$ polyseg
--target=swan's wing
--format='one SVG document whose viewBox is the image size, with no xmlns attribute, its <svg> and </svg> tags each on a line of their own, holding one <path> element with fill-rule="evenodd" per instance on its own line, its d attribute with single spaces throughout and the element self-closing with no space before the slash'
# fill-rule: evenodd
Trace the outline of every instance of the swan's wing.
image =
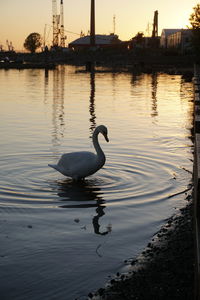
<svg viewBox="0 0 200 300">
<path fill-rule="evenodd" d="M 76 175 L 82 176 L 86 173 L 88 172 L 88 168 L 90 169 L 93 164 L 95 164 L 97 157 L 94 153 L 90 152 L 83 151 L 81 152 L 75 152 L 71 153 L 63 154 L 59 161 L 57 165 L 59 171 L 65 175 L 71 176 Z"/>
<path fill-rule="evenodd" d="M 58 165 L 63 165 L 68 168 L 70 168 L 74 165 L 80 164 L 84 162 L 86 162 L 86 163 L 90 161 L 96 160 L 96 155 L 94 153 L 85 151 L 80 151 L 82 152 L 75 152 L 63 154 L 60 159 L 58 163 Z"/>
</svg>

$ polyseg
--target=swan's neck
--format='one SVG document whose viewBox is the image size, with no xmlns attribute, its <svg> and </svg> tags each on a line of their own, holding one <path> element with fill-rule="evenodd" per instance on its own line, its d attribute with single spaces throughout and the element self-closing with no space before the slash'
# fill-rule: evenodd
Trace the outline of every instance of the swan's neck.
<svg viewBox="0 0 200 300">
<path fill-rule="evenodd" d="M 93 144 L 97 154 L 99 160 L 103 160 L 105 163 L 105 157 L 104 153 L 101 148 L 99 144 L 98 137 L 99 132 L 94 131 L 93 138 Z"/>
</svg>

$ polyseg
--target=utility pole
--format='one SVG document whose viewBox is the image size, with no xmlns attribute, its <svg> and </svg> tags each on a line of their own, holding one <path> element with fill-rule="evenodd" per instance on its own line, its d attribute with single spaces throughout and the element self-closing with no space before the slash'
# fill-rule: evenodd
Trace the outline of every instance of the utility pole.
<svg viewBox="0 0 200 300">
<path fill-rule="evenodd" d="M 95 46 L 95 0 L 91 0 L 91 12 L 90 27 L 90 44 L 91 46 Z"/>
<path fill-rule="evenodd" d="M 113 19 L 113 33 L 115 36 L 116 24 L 116 16 L 114 14 Z"/>
</svg>

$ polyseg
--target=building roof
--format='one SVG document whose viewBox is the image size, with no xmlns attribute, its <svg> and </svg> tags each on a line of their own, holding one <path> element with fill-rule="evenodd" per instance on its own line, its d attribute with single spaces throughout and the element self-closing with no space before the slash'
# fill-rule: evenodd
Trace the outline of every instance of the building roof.
<svg viewBox="0 0 200 300">
<path fill-rule="evenodd" d="M 121 42 L 118 38 L 118 36 L 113 34 L 109 34 L 111 35 L 95 35 L 95 44 L 98 45 L 108 45 L 112 44 L 116 42 L 117 43 Z M 79 38 L 70 43 L 71 46 L 76 45 L 89 45 L 90 43 L 90 36 L 86 36 Z"/>
<path fill-rule="evenodd" d="M 164 35 L 166 37 L 177 32 L 181 31 L 181 29 L 163 29 L 161 35 Z"/>
</svg>

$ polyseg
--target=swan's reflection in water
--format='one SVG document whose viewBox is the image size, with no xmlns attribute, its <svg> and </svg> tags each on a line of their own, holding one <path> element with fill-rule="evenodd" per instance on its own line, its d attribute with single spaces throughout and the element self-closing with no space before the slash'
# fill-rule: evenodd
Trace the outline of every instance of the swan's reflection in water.
<svg viewBox="0 0 200 300">
<path fill-rule="evenodd" d="M 107 230 L 102 232 L 100 232 L 100 230 L 99 219 L 105 214 L 104 210 L 105 206 L 98 206 L 96 210 L 97 215 L 93 217 L 92 223 L 93 222 L 94 231 L 96 234 L 105 235 L 112 231 L 112 227 L 110 223 L 107 227 Z"/>
<path fill-rule="evenodd" d="M 108 225 L 105 231 L 101 231 L 101 226 L 99 223 L 100 218 L 105 215 L 104 209 L 106 208 L 105 201 L 102 196 L 101 188 L 97 186 L 97 182 L 93 180 L 86 180 L 78 182 L 75 182 L 69 179 L 65 179 L 67 180 L 57 182 L 57 193 L 60 198 L 60 200 L 63 204 L 58 207 L 65 208 L 78 208 L 76 209 L 85 208 L 89 208 L 93 207 L 96 208 L 96 215 L 92 218 L 92 222 L 95 234 L 105 235 L 112 231 L 112 227 L 111 224 Z"/>
</svg>

